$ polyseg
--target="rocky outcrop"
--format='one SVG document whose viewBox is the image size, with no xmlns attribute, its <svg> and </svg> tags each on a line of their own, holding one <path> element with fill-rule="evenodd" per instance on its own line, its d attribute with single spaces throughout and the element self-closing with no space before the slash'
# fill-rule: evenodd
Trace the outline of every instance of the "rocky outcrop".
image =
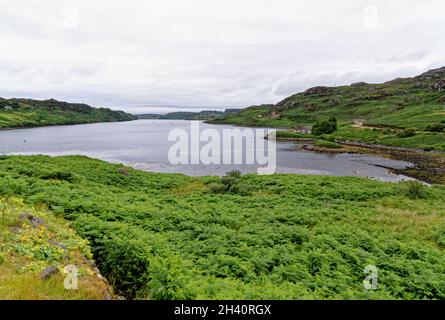
<svg viewBox="0 0 445 320">
<path fill-rule="evenodd" d="M 439 91 L 445 90 L 445 80 L 440 80 L 436 82 L 431 86 L 431 90 L 433 91 L 436 91 L 441 92 Z"/>
<path fill-rule="evenodd" d="M 35 228 L 41 226 L 45 226 L 46 228 L 46 223 L 44 219 L 36 217 L 28 213 L 22 213 L 21 215 L 20 213 L 19 220 L 22 221 L 28 221 L 31 225 L 31 226 Z"/>
<path fill-rule="evenodd" d="M 318 86 L 310 88 L 305 91 L 304 90 L 304 95 L 313 95 L 326 94 L 332 91 L 333 90 L 329 87 L 323 86 Z"/>
<path fill-rule="evenodd" d="M 53 276 L 59 273 L 59 271 L 57 267 L 53 266 L 49 266 L 43 270 L 40 275 L 40 278 L 43 280 L 47 280 Z"/>
<path fill-rule="evenodd" d="M 356 83 L 352 83 L 351 86 L 354 87 L 362 87 L 368 85 L 368 83 L 364 82 L 354 82 Z"/>
<path fill-rule="evenodd" d="M 445 77 L 445 67 L 440 67 L 442 68 L 433 69 L 426 72 L 414 78 L 416 78 L 422 80 L 431 80 L 443 78 Z"/>
</svg>

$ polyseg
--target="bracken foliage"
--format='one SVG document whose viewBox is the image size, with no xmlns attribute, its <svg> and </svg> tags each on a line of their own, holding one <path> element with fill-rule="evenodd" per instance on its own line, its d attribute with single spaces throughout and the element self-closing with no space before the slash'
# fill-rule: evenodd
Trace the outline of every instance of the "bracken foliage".
<svg viewBox="0 0 445 320">
<path fill-rule="evenodd" d="M 148 173 L 126 168 L 127 175 L 120 173 L 122 166 L 82 157 L 13 156 L 0 159 L 0 195 L 16 194 L 33 204 L 44 203 L 57 214 L 71 221 L 78 234 L 88 240 L 100 269 L 120 293 L 130 298 L 175 299 L 445 299 L 445 211 L 443 205 L 445 190 L 438 186 L 428 187 L 428 197 L 414 199 L 405 193 L 406 184 L 378 182 L 363 178 L 286 175 L 261 176 L 253 175 L 236 176 L 236 184 L 218 177 L 189 177 L 181 175 Z M 378 269 L 378 290 L 365 290 L 363 286 L 364 268 L 374 264 Z M 240 184 L 248 188 L 248 193 L 240 194 L 231 189 Z M 212 192 L 215 184 L 232 187 L 228 191 Z"/>
</svg>

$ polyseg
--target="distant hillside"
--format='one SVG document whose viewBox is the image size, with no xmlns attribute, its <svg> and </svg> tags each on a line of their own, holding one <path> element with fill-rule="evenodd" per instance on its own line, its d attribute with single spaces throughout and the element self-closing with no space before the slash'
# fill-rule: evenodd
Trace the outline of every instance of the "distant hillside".
<svg viewBox="0 0 445 320">
<path fill-rule="evenodd" d="M 139 114 L 137 115 L 133 115 L 138 119 L 161 119 L 162 117 L 162 115 L 158 114 Z"/>
<path fill-rule="evenodd" d="M 323 138 L 338 141 L 355 141 L 363 143 L 383 145 L 427 150 L 445 151 L 445 66 L 438 69 L 434 69 L 412 78 L 400 78 L 380 84 L 371 84 L 360 82 L 347 86 L 331 87 L 319 86 L 291 96 L 273 105 L 253 106 L 235 113 L 214 119 L 209 122 L 251 126 L 284 127 L 292 130 L 288 132 L 279 132 L 279 137 L 294 138 L 301 138 L 302 127 L 306 130 L 317 121 L 336 118 L 339 124 L 338 130 Z"/>
<path fill-rule="evenodd" d="M 267 105 L 253 106 L 236 113 L 217 119 L 217 122 L 257 126 L 295 127 L 301 124 L 311 124 L 318 120 L 333 117 L 343 121 L 352 121 L 356 119 L 361 119 L 367 124 L 379 125 L 400 128 L 413 127 L 421 129 L 432 122 L 445 121 L 445 67 L 431 70 L 413 78 L 400 78 L 380 84 L 370 84 L 363 82 L 355 83 L 349 86 L 331 87 L 320 86 L 308 89 L 303 92 L 293 95 L 274 105 Z"/>
<path fill-rule="evenodd" d="M 152 119 L 185 120 L 209 120 L 218 118 L 226 116 L 232 113 L 240 111 L 240 109 L 227 109 L 224 111 L 209 110 L 205 110 L 198 112 L 176 112 L 168 113 L 164 115 L 156 114 L 147 114 L 135 115 L 139 119 Z"/>
<path fill-rule="evenodd" d="M 72 103 L 58 101 L 53 99 L 47 100 L 17 99 L 6 99 L 0 98 L 0 128 L 28 127 L 52 125 L 63 125 L 87 123 L 102 122 L 127 121 L 136 119 L 135 117 L 122 111 L 116 111 L 106 108 L 94 108 L 86 104 Z"/>
</svg>

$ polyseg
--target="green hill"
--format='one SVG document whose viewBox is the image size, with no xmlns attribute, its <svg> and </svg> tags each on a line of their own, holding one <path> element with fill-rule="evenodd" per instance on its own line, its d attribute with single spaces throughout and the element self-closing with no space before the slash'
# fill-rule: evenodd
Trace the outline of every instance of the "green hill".
<svg viewBox="0 0 445 320">
<path fill-rule="evenodd" d="M 134 116 L 122 111 L 116 111 L 106 108 L 94 108 L 86 104 L 72 103 L 58 101 L 53 99 L 47 100 L 17 99 L 6 99 L 0 98 L 0 128 L 31 127 L 53 125 L 63 125 L 87 123 L 102 122 L 127 121 L 134 120 Z"/>
<path fill-rule="evenodd" d="M 317 121 L 336 117 L 340 124 L 339 130 L 333 136 L 337 138 L 398 146 L 428 149 L 445 150 L 445 66 L 438 69 L 434 69 L 412 78 L 400 78 L 380 84 L 356 83 L 348 86 L 330 87 L 319 86 L 291 96 L 273 105 L 252 106 L 241 111 L 212 121 L 214 123 L 223 123 L 254 126 L 265 126 L 294 128 L 306 125 L 312 125 Z M 416 132 L 415 136 L 399 138 L 400 130 L 411 128 Z"/>
</svg>

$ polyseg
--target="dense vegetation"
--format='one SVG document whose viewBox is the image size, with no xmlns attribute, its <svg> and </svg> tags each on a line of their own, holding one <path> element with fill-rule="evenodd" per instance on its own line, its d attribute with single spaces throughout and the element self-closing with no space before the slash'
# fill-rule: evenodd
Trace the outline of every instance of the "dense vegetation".
<svg viewBox="0 0 445 320">
<path fill-rule="evenodd" d="M 86 240 L 79 237 L 62 218 L 54 216 L 48 209 L 43 206 L 32 207 L 24 204 L 22 199 L 15 197 L 0 198 L 0 300 L 9 299 L 98 299 L 111 298 L 112 294 L 109 286 L 102 278 L 95 268 L 87 261 L 93 257 Z M 78 290 L 65 290 L 64 285 L 64 268 L 69 265 L 77 266 L 78 284 Z M 41 274 L 47 267 L 54 267 L 59 271 L 47 279 L 42 279 Z M 32 217 L 34 224 L 22 217 Z"/>
<path fill-rule="evenodd" d="M 2 156 L 0 160 L 0 193 L 4 196 L 20 196 L 33 205 L 44 204 L 57 214 L 71 221 L 78 234 L 89 240 L 94 256 L 102 271 L 120 292 L 131 298 L 170 299 L 261 299 L 375 299 L 445 299 L 445 209 L 443 205 L 445 189 L 439 186 L 427 187 L 417 183 L 385 183 L 357 177 L 343 177 L 280 175 L 264 176 L 231 174 L 227 177 L 189 177 L 181 175 L 148 173 L 79 156 L 53 158 L 45 156 Z M 363 286 L 364 268 L 369 265 L 378 266 L 378 290 L 365 290 Z"/>
<path fill-rule="evenodd" d="M 445 67 L 439 69 L 431 70 L 416 77 L 410 78 L 398 79 L 380 84 L 355 83 L 349 86 L 329 87 L 315 87 L 289 97 L 274 105 L 268 105 L 254 106 L 241 111 L 212 121 L 218 123 L 228 123 L 241 125 L 297 128 L 303 125 L 312 125 L 318 121 L 336 117 L 339 121 L 341 130 L 333 134 L 336 138 L 354 140 L 386 145 L 433 150 L 445 150 Z M 400 132 L 404 130 L 409 130 L 409 136 Z"/>
<path fill-rule="evenodd" d="M 27 99 L 6 99 L 0 98 L 0 128 L 27 127 L 54 125 L 65 125 L 85 123 L 102 122 L 125 121 L 134 120 L 133 116 L 122 111 L 116 111 L 106 108 L 94 108 L 84 104 L 62 102 L 52 99 L 43 101 Z"/>
<path fill-rule="evenodd" d="M 313 125 L 312 130 L 312 134 L 319 136 L 319 135 L 326 134 L 330 134 L 335 132 L 338 128 L 337 121 L 335 117 L 333 117 L 328 120 L 322 120 L 318 121 Z"/>
</svg>

